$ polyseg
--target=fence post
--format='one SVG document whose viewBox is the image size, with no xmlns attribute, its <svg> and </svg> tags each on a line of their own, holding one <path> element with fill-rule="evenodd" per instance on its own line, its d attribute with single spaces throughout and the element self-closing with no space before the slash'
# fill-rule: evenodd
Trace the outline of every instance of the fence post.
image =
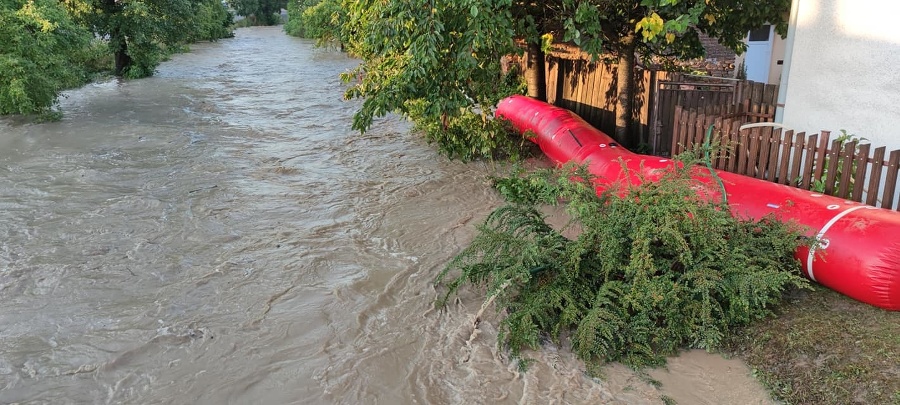
<svg viewBox="0 0 900 405">
<path fill-rule="evenodd" d="M 882 200 L 882 206 L 891 210 L 894 206 L 894 199 L 893 197 L 898 176 L 898 169 L 900 169 L 900 150 L 891 151 L 889 163 L 887 169 L 887 176 L 885 184 L 885 188 Z"/>
<path fill-rule="evenodd" d="M 814 177 L 811 182 L 812 183 L 822 178 L 825 171 L 825 161 L 828 154 L 828 145 L 830 134 L 830 132 L 822 130 L 816 152 L 816 160 L 815 164 Z"/>
<path fill-rule="evenodd" d="M 872 161 L 872 170 L 870 174 L 868 191 L 866 190 L 867 197 L 865 202 L 869 205 L 876 206 L 878 198 L 878 191 L 880 187 L 881 176 L 884 164 L 884 159 L 886 147 L 880 147 L 875 149 L 874 155 Z"/>
<path fill-rule="evenodd" d="M 816 159 L 816 153 L 818 149 L 819 134 L 813 134 L 808 137 L 806 144 L 806 156 L 805 163 L 803 167 L 802 182 L 802 188 L 808 190 L 812 189 L 814 181 L 813 179 Z"/>
<path fill-rule="evenodd" d="M 852 141 L 844 144 L 839 157 L 838 167 L 840 171 L 840 179 L 836 178 L 838 183 L 834 186 L 837 188 L 836 194 L 832 193 L 832 194 L 841 198 L 849 198 L 849 194 L 853 191 L 849 184 L 851 180 L 853 161 L 857 145 L 857 141 Z M 834 176 L 837 176 L 837 171 Z"/>
<path fill-rule="evenodd" d="M 825 194 L 834 195 L 834 188 L 837 169 L 843 145 L 840 140 L 836 139 L 831 144 L 831 146 L 828 150 L 825 158 L 826 166 L 824 174 L 825 180 Z"/>
<path fill-rule="evenodd" d="M 779 148 L 782 136 L 782 129 L 770 127 L 766 129 L 769 136 L 769 143 L 768 147 L 769 153 L 766 168 L 766 180 L 772 182 L 777 182 Z"/>
<path fill-rule="evenodd" d="M 793 144 L 794 151 L 792 159 L 791 168 L 787 181 L 782 184 L 793 185 L 799 187 L 801 178 L 800 177 L 800 172 L 803 161 L 803 154 L 806 147 L 806 135 L 803 131 L 799 133 L 795 134 Z"/>
<path fill-rule="evenodd" d="M 728 170 L 736 173 L 740 157 L 744 152 L 745 148 L 741 143 L 740 132 L 741 121 L 734 119 L 731 124 L 729 134 L 730 151 L 731 155 Z"/>
<path fill-rule="evenodd" d="M 681 137 L 683 136 L 682 123 L 682 110 L 680 106 L 676 106 L 674 114 L 673 124 L 672 143 L 670 150 L 671 156 L 674 156 L 682 152 L 679 146 L 681 142 Z"/>
<path fill-rule="evenodd" d="M 858 145 L 858 151 L 855 157 L 854 161 L 857 167 L 853 175 L 854 183 L 851 198 L 854 201 L 862 201 L 862 196 L 866 174 L 868 170 L 868 157 L 871 144 L 867 144 Z"/>
<path fill-rule="evenodd" d="M 791 150 L 793 146 L 793 130 L 788 130 L 780 135 L 781 144 L 780 153 L 781 155 L 778 166 L 778 173 L 776 177 L 777 182 L 781 184 L 788 184 L 789 165 L 791 154 Z"/>
</svg>

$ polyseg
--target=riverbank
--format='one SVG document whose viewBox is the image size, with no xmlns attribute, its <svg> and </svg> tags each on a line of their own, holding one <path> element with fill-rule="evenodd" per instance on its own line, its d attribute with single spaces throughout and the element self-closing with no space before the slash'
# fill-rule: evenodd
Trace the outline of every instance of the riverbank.
<svg viewBox="0 0 900 405">
<path fill-rule="evenodd" d="M 486 178 L 487 165 L 446 162 L 402 120 L 386 119 L 363 137 L 348 127 L 358 103 L 342 101 L 338 74 L 356 65 L 342 54 L 314 48 L 311 41 L 287 37 L 276 26 L 240 29 L 234 39 L 199 44 L 162 65 L 156 77 L 91 84 L 66 94 L 62 122 L 6 126 L 0 144 L 0 202 L 5 207 L 0 213 L 0 298 L 8 308 L 0 316 L 6 328 L 0 338 L 0 403 L 345 403 L 466 403 L 769 404 L 767 395 L 740 360 L 694 350 L 670 360 L 667 369 L 640 374 L 613 364 L 600 381 L 587 377 L 570 351 L 548 346 L 535 354 L 535 365 L 523 374 L 496 345 L 497 314 L 489 310 L 475 331 L 471 322 L 484 297 L 472 291 L 444 312 L 433 311 L 433 275 L 473 237 L 475 224 L 500 202 Z M 825 312 L 812 320 L 822 324 L 825 346 L 846 326 Z M 898 323 L 896 312 L 881 321 Z"/>
<path fill-rule="evenodd" d="M 754 375 L 769 388 L 775 398 L 790 404 L 900 404 L 900 312 L 891 312 L 858 302 L 823 287 L 816 286 L 814 290 L 793 292 L 773 316 L 735 332 L 725 351 L 745 361 L 754 371 Z"/>
</svg>

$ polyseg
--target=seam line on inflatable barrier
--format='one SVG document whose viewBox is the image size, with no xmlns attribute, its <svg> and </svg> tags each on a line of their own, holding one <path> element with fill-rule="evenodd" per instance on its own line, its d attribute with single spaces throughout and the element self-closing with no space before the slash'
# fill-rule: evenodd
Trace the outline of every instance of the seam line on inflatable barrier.
<svg viewBox="0 0 900 405">
<path fill-rule="evenodd" d="M 858 206 L 852 207 L 839 213 L 826 223 L 823 227 L 817 234 L 815 238 L 817 244 L 822 243 L 824 235 L 835 223 L 848 214 L 856 210 L 866 208 L 866 205 L 860 205 Z M 809 253 L 807 259 L 807 272 L 811 280 L 818 282 L 817 281 L 814 274 L 813 264 L 816 248 L 814 246 L 809 249 Z M 822 249 L 827 248 L 827 243 Z"/>
<path fill-rule="evenodd" d="M 567 129 L 568 132 L 578 145 L 579 147 L 583 147 L 583 146 L 579 140 L 571 130 L 572 129 Z"/>
</svg>

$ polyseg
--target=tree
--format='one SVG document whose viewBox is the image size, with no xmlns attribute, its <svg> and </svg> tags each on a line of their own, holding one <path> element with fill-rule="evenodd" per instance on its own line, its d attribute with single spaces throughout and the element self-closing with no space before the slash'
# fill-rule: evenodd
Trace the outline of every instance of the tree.
<svg viewBox="0 0 900 405">
<path fill-rule="evenodd" d="M 341 37 L 349 52 L 362 58 L 363 62 L 356 71 L 344 75 L 344 79 L 357 82 L 345 93 L 348 98 L 361 97 L 365 99 L 361 110 L 355 115 L 353 127 L 361 131 L 368 130 L 375 118 L 391 112 L 398 112 L 413 119 L 429 141 L 434 141 L 445 154 L 465 160 L 490 155 L 496 151 L 512 149 L 497 124 L 490 119 L 490 108 L 504 96 L 519 91 L 517 82 L 510 80 L 511 76 L 501 74 L 500 56 L 518 52 L 514 40 L 518 31 L 510 2 L 451 0 L 437 4 L 416 2 L 369 0 L 345 0 L 342 5 L 347 14 Z"/>
<path fill-rule="evenodd" d="M 90 42 L 89 32 L 75 24 L 58 2 L 51 0 L 0 0 L 0 55 L 0 114 L 24 114 L 47 111 L 55 102 L 60 91 L 66 88 L 80 84 L 85 80 L 84 71 L 78 63 L 77 53 Z"/>
<path fill-rule="evenodd" d="M 715 38 L 722 44 L 738 52 L 744 52 L 746 45 L 742 42 L 748 31 L 768 23 L 776 23 L 777 31 L 782 35 L 786 34 L 787 24 L 784 18 L 790 6 L 790 0 L 607 0 L 571 1 L 566 0 L 559 16 L 563 26 L 563 41 L 571 41 L 595 57 L 607 51 L 617 57 L 617 86 L 616 139 L 628 147 L 633 141 L 627 132 L 631 125 L 635 57 L 669 56 L 683 58 L 694 58 L 703 56 L 704 50 L 699 40 L 699 32 Z"/>
<path fill-rule="evenodd" d="M 617 139 L 626 146 L 631 143 L 627 131 L 630 125 L 633 94 L 633 78 L 636 56 L 648 57 L 655 55 L 690 57 L 703 55 L 698 33 L 708 33 L 725 45 L 741 51 L 746 31 L 766 23 L 775 23 L 782 34 L 787 30 L 783 17 L 791 0 L 553 0 L 542 2 L 511 0 L 449 0 L 438 4 L 392 0 L 344 0 L 342 5 L 349 17 L 342 34 L 352 52 L 364 59 L 359 71 L 346 77 L 359 80 L 347 93 L 347 97 L 362 97 L 366 100 L 354 119 L 354 127 L 363 131 L 371 125 L 373 118 L 394 111 L 410 116 L 432 130 L 425 135 L 440 144 L 445 152 L 470 150 L 463 157 L 490 154 L 490 148 L 501 147 L 496 130 L 485 125 L 480 128 L 452 128 L 453 121 L 474 114 L 485 114 L 491 105 L 509 93 L 511 81 L 501 75 L 500 58 L 504 55 L 523 52 L 515 40 L 529 48 L 527 63 L 542 65 L 542 55 L 555 37 L 573 43 L 595 57 L 609 53 L 618 59 Z M 532 77 L 529 94 L 539 97 L 541 77 Z M 477 136 L 467 131 L 481 131 Z"/>
<path fill-rule="evenodd" d="M 108 74 L 115 59 L 115 74 L 134 78 L 151 75 L 162 59 L 174 48 L 191 41 L 210 40 L 231 36 L 231 15 L 219 0 L 35 0 L 0 0 L 0 70 L 0 114 L 23 114 L 49 111 L 62 90 L 86 83 L 97 73 Z"/>
<path fill-rule="evenodd" d="M 255 18 L 257 23 L 263 25 L 276 25 L 280 20 L 280 15 L 281 9 L 287 6 L 287 0 L 233 0 L 231 3 L 239 15 Z"/>
<path fill-rule="evenodd" d="M 343 46 L 341 40 L 341 27 L 347 22 L 347 16 L 342 7 L 340 0 L 290 0 L 287 7 L 288 19 L 285 25 L 285 31 L 290 35 L 308 38 L 316 38 L 319 45 L 323 45 L 336 42 Z"/>
<path fill-rule="evenodd" d="M 159 64 L 172 49 L 191 41 L 200 39 L 209 40 L 231 36 L 231 31 L 225 27 L 232 18 L 219 1 L 211 0 L 65 0 L 66 7 L 80 22 L 101 38 L 108 38 L 108 43 L 115 60 L 115 75 L 131 78 L 137 78 L 151 76 Z M 205 21 L 208 19 L 218 19 L 218 21 Z"/>
<path fill-rule="evenodd" d="M 234 36 L 231 27 L 234 22 L 232 13 L 228 11 L 220 0 L 201 0 L 193 4 L 195 8 L 192 27 L 192 34 L 188 39 L 189 42 L 205 41 L 214 41 L 221 38 L 229 38 Z"/>
</svg>

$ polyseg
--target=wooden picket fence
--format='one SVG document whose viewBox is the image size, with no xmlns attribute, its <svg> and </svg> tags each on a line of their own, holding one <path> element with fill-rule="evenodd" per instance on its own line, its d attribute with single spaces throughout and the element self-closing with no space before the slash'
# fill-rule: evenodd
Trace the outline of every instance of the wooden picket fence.
<svg viewBox="0 0 900 405">
<path fill-rule="evenodd" d="M 898 176 L 900 169 L 900 150 L 893 150 L 887 156 L 886 147 L 875 148 L 873 152 L 870 144 L 839 136 L 832 140 L 828 131 L 810 135 L 768 126 L 740 130 L 741 126 L 751 121 L 751 114 L 760 114 L 758 106 L 755 113 L 751 107 L 750 112 L 712 113 L 676 109 L 672 148 L 673 155 L 706 143 L 707 129 L 712 126 L 711 144 L 725 147 L 711 159 L 714 168 L 808 190 L 818 190 L 827 194 L 888 209 L 899 209 L 896 195 Z"/>
</svg>

